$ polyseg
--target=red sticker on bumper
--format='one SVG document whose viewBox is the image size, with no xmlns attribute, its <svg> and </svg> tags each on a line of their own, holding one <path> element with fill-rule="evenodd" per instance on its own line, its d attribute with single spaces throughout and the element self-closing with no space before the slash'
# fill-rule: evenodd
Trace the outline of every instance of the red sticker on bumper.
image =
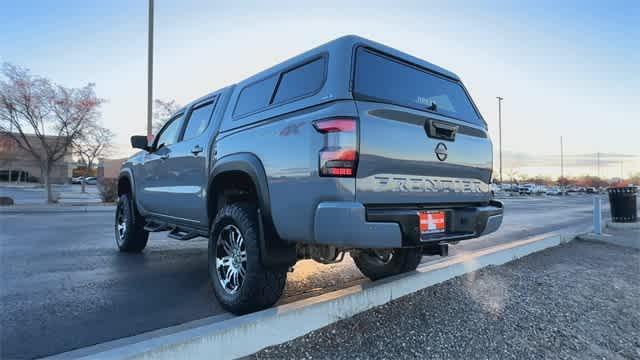
<svg viewBox="0 0 640 360">
<path fill-rule="evenodd" d="M 420 225 L 420 233 L 439 233 L 444 232 L 446 228 L 445 223 L 445 212 L 441 211 L 419 211 Z"/>
</svg>

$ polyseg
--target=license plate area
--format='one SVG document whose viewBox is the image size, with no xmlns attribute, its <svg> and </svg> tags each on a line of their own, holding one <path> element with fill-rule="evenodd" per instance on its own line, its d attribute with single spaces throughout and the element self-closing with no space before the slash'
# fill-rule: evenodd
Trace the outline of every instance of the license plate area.
<svg viewBox="0 0 640 360">
<path fill-rule="evenodd" d="M 419 219 L 419 228 L 421 234 L 433 234 L 444 233 L 446 230 L 446 215 L 445 211 L 439 210 L 430 210 L 426 211 L 418 211 Z"/>
</svg>

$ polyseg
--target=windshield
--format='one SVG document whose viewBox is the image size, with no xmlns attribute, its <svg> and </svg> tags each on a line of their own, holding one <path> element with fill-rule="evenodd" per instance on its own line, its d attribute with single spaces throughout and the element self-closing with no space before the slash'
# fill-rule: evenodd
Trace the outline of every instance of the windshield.
<svg viewBox="0 0 640 360">
<path fill-rule="evenodd" d="M 472 105 L 470 100 L 460 83 L 436 75 L 411 65 L 378 54 L 362 47 L 357 51 L 356 59 L 354 97 L 365 100 L 383 101 L 437 113 L 476 124 L 484 124 Z"/>
</svg>

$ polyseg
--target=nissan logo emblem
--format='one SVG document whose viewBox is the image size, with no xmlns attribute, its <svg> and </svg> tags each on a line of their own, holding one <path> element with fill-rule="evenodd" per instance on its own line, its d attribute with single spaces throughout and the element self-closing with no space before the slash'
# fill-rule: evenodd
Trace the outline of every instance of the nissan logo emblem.
<svg viewBox="0 0 640 360">
<path fill-rule="evenodd" d="M 435 149 L 435 153 L 437 158 L 441 161 L 445 161 L 446 160 L 448 155 L 448 151 L 447 147 L 444 143 L 440 142 L 441 143 L 438 143 Z"/>
</svg>

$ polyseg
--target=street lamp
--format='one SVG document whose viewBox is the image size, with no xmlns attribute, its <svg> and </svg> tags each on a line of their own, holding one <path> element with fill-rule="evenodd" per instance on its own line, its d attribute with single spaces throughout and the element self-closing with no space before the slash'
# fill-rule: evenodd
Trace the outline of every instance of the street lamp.
<svg viewBox="0 0 640 360">
<path fill-rule="evenodd" d="M 499 131 L 499 167 L 500 181 L 501 185 L 503 183 L 502 168 L 502 140 L 501 119 L 501 105 L 503 98 L 499 96 L 497 97 L 496 97 L 498 101 L 498 109 Z"/>
<path fill-rule="evenodd" d="M 149 0 L 148 5 L 148 66 L 147 70 L 148 74 L 148 84 L 147 119 L 147 139 L 151 141 L 152 135 L 152 114 L 153 80 L 153 48 L 154 8 L 154 0 Z"/>
<path fill-rule="evenodd" d="M 564 178 L 564 167 L 563 150 L 563 138 L 564 137 L 560 136 L 560 148 L 561 166 L 561 178 Z"/>
<path fill-rule="evenodd" d="M 565 184 L 564 175 L 564 163 L 563 136 L 560 136 L 560 157 L 561 163 L 560 165 L 561 169 L 560 182 L 560 187 L 562 195 L 564 195 L 564 182 Z"/>
</svg>

